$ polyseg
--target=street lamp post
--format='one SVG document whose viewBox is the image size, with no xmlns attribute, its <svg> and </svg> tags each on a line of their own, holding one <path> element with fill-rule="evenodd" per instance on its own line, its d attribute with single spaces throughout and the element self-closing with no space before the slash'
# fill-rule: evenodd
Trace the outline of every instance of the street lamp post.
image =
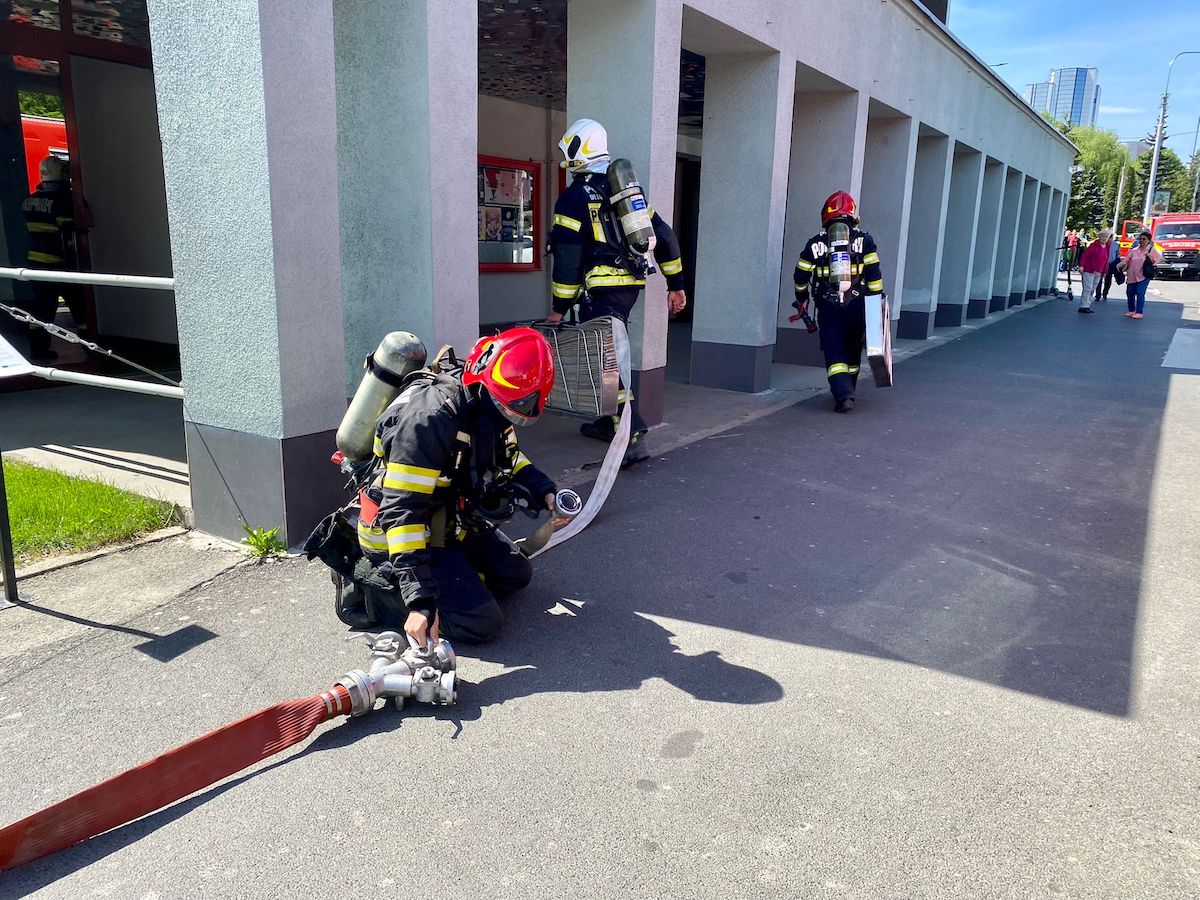
<svg viewBox="0 0 1200 900">
<path fill-rule="evenodd" d="M 1195 179 L 1193 193 L 1189 210 L 1196 210 L 1197 194 L 1200 189 L 1200 164 L 1197 167 L 1197 174 Z M 1197 139 L 1200 138 L 1200 116 L 1197 117 L 1197 128 L 1194 134 L 1192 154 L 1189 160 L 1189 165 L 1196 159 Z"/>
<path fill-rule="evenodd" d="M 1169 63 L 1167 80 L 1162 97 L 1154 150 L 1148 181 L 1144 210 L 1144 221 L 1148 221 L 1151 217 L 1151 208 L 1157 174 L 1158 165 L 1162 147 L 1170 79 L 1173 66 L 1180 56 L 1194 54 L 1200 54 L 1200 50 L 1195 51 L 1183 51 L 1175 55 Z"/>
</svg>

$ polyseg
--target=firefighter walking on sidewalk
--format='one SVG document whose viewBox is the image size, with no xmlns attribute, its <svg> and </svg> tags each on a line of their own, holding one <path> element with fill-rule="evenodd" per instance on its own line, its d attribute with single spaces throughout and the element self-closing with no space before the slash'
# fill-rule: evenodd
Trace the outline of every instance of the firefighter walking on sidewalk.
<svg viewBox="0 0 1200 900">
<path fill-rule="evenodd" d="M 573 174 L 572 181 L 556 201 L 548 249 L 553 258 L 552 307 L 548 322 L 557 323 L 578 302 L 582 322 L 609 315 L 626 323 L 651 270 L 648 257 L 651 253 L 667 280 L 669 313 L 678 313 L 687 305 L 679 243 L 671 227 L 646 205 L 637 181 L 627 181 L 619 192 L 612 191 L 613 176 L 619 172 L 608 154 L 606 130 L 591 119 L 579 119 L 567 129 L 559 145 L 564 156 L 563 167 Z M 642 440 L 647 430 L 629 385 L 623 385 L 622 399 L 634 403 L 631 438 L 623 463 L 624 467 L 650 458 Z M 615 436 L 615 424 L 609 416 L 581 425 L 582 434 L 608 442 Z M 624 200 L 626 213 L 613 209 Z"/>
<path fill-rule="evenodd" d="M 865 335 L 865 297 L 883 292 L 883 282 L 876 245 L 871 235 L 857 228 L 860 222 L 855 201 L 849 193 L 839 190 L 824 202 L 821 218 L 824 231 L 811 238 L 804 247 L 794 273 L 795 299 L 793 304 L 802 314 L 811 300 L 816 306 L 821 350 L 824 355 L 830 388 L 837 413 L 848 413 L 853 409 Z"/>
</svg>

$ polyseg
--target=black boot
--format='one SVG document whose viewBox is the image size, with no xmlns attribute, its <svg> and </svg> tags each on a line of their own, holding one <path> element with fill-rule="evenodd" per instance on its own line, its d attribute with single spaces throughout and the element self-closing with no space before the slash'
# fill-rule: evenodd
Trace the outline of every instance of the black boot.
<svg viewBox="0 0 1200 900">
<path fill-rule="evenodd" d="M 615 427 L 611 417 L 601 417 L 592 422 L 584 422 L 579 429 L 581 434 L 587 437 L 610 443 L 615 436 Z"/>
<path fill-rule="evenodd" d="M 645 434 L 644 430 L 632 434 L 621 465 L 622 468 L 627 468 L 636 464 L 650 459 L 651 455 L 649 451 L 645 448 L 643 439 Z"/>
<path fill-rule="evenodd" d="M 848 413 L 852 411 L 854 407 L 854 397 L 847 397 L 838 400 L 835 404 L 834 411 L 838 413 Z"/>
</svg>

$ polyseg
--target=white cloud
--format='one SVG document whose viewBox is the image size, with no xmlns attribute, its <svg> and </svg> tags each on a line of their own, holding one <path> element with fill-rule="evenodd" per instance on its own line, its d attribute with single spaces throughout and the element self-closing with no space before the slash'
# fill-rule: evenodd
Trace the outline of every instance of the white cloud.
<svg viewBox="0 0 1200 900">
<path fill-rule="evenodd" d="M 1140 114 L 1146 111 L 1144 108 L 1140 108 L 1121 106 L 1109 106 L 1101 104 L 1098 108 L 1098 112 L 1104 114 L 1114 114 L 1118 115 L 1133 114 Z"/>
</svg>

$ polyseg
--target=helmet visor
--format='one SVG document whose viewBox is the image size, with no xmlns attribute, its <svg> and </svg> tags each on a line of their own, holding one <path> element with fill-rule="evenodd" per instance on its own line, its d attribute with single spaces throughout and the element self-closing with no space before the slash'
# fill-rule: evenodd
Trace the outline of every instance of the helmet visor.
<svg viewBox="0 0 1200 900">
<path fill-rule="evenodd" d="M 517 426 L 523 426 L 531 424 L 537 419 L 541 412 L 540 392 L 536 391 L 526 396 L 514 401 L 505 402 L 497 401 L 496 405 L 504 416 L 513 424 Z"/>
</svg>

